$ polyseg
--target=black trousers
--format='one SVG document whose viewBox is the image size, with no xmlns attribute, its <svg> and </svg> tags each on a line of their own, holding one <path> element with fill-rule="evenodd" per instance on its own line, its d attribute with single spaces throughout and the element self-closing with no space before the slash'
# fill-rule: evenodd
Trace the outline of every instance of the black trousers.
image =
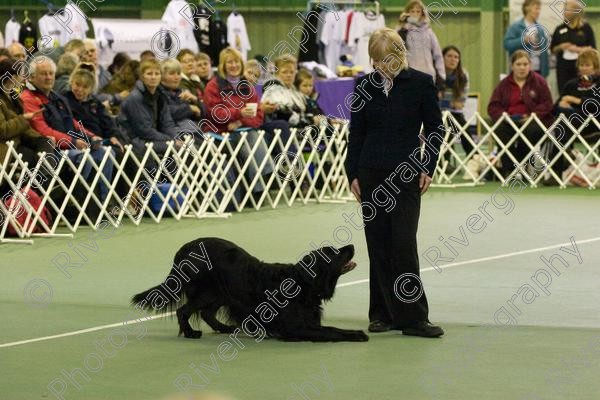
<svg viewBox="0 0 600 400">
<path fill-rule="evenodd" d="M 403 327 L 414 321 L 428 321 L 428 304 L 422 285 L 419 280 L 419 262 L 417 248 L 417 231 L 420 212 L 421 197 L 417 178 L 407 183 L 401 181 L 400 177 L 391 175 L 392 171 L 368 169 L 359 169 L 359 181 L 369 259 L 370 285 L 370 296 L 369 317 L 370 321 L 378 320 L 392 324 L 396 327 Z M 405 283 L 406 292 L 422 291 L 419 296 L 403 296 L 400 286 Z M 408 275 L 398 280 L 404 274 L 414 274 L 417 278 Z M 388 176 L 392 185 L 386 183 Z M 368 201 L 372 206 L 364 204 Z M 376 212 L 372 213 L 374 205 Z M 391 199 L 385 199 L 389 195 Z"/>
<path fill-rule="evenodd" d="M 532 149 L 519 138 L 506 148 L 508 149 L 500 157 L 502 165 L 500 171 L 503 177 L 507 177 L 516 167 L 515 164 L 507 154 L 507 152 L 511 153 L 518 162 L 518 165 L 523 165 L 525 157 Z M 541 139 L 544 134 L 544 130 L 536 123 L 532 121 L 523 132 L 532 145 L 534 145 Z M 505 146 L 516 134 L 510 123 L 504 122 L 497 127 L 496 134 Z M 516 125 L 520 127 L 522 123 L 516 123 Z"/>
</svg>

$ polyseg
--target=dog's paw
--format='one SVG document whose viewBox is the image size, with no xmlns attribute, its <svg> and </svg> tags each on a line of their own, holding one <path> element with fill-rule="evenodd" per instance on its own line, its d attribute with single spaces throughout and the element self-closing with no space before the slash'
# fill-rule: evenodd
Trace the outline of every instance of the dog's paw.
<svg viewBox="0 0 600 400">
<path fill-rule="evenodd" d="M 358 330 L 353 332 L 350 338 L 350 340 L 360 342 L 365 342 L 369 340 L 369 336 L 367 335 L 362 331 Z"/>
<path fill-rule="evenodd" d="M 184 337 L 187 338 L 193 339 L 197 339 L 201 338 L 202 334 L 202 331 L 196 330 L 190 330 L 192 331 L 188 331 L 184 332 Z"/>
<path fill-rule="evenodd" d="M 218 329 L 219 334 L 220 333 L 233 333 L 236 329 L 236 327 L 232 326 L 223 326 Z"/>
</svg>

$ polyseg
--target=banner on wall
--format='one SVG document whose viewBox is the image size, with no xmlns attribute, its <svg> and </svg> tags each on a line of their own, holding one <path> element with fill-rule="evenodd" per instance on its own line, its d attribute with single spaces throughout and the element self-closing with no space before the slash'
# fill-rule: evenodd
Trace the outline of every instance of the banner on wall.
<svg viewBox="0 0 600 400">
<path fill-rule="evenodd" d="M 106 66 L 111 63 L 115 54 L 119 52 L 125 52 L 133 59 L 138 59 L 142 51 L 149 50 L 153 51 L 159 60 L 167 58 L 177 53 L 178 49 L 178 41 L 175 35 L 170 35 L 163 21 L 159 20 L 117 19 L 107 19 L 97 18 L 91 20 L 93 27 L 98 48 L 98 57 L 100 64 Z"/>
</svg>

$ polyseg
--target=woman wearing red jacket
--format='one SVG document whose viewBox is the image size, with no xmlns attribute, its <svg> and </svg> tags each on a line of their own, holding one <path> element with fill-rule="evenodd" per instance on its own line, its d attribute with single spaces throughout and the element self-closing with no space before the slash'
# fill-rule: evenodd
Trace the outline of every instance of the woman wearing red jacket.
<svg viewBox="0 0 600 400">
<path fill-rule="evenodd" d="M 217 133 L 230 132 L 234 147 L 241 136 L 241 132 L 247 132 L 246 139 L 249 146 L 243 146 L 239 153 L 244 163 L 248 159 L 251 150 L 255 145 L 259 137 L 257 129 L 263 124 L 264 115 L 262 110 L 258 108 L 259 98 L 252 84 L 243 78 L 244 66 L 241 54 L 235 49 L 229 47 L 222 50 L 219 57 L 218 74 L 208 82 L 204 91 L 204 101 L 208 115 L 208 120 L 212 123 L 211 128 Z M 252 156 L 257 166 L 260 166 L 263 160 L 267 155 L 267 147 L 263 142 Z M 262 175 L 270 175 L 273 171 L 272 162 L 268 161 L 262 171 Z M 258 170 L 251 162 L 247 170 L 251 181 L 255 176 Z M 253 192 L 257 195 L 265 189 L 259 182 L 254 187 Z"/>
<path fill-rule="evenodd" d="M 511 56 L 511 74 L 500 82 L 493 93 L 488 106 L 488 114 L 495 123 L 506 112 L 519 128 L 528 120 L 531 114 L 535 113 L 545 126 L 539 126 L 534 120 L 522 131 L 531 144 L 535 145 L 545 133 L 546 128 L 552 123 L 553 118 L 552 114 L 553 104 L 550 91 L 544 78 L 536 72 L 531 71 L 531 63 L 528 53 L 523 50 L 518 50 Z M 530 150 L 529 146 L 520 139 L 516 139 L 507 150 L 521 163 Z M 504 145 L 513 138 L 516 132 L 508 122 L 504 121 L 497 127 L 495 132 Z M 501 157 L 501 172 L 504 177 L 508 176 L 515 166 L 513 161 L 508 157 L 507 153 L 503 153 Z"/>
</svg>

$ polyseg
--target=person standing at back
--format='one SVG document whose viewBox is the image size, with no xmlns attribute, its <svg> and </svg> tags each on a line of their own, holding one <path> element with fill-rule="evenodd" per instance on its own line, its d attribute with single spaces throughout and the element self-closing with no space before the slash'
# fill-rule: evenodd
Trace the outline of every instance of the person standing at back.
<svg viewBox="0 0 600 400">
<path fill-rule="evenodd" d="M 427 9 L 421 0 L 410 0 L 399 18 L 398 32 L 405 43 L 407 50 L 408 65 L 414 69 L 428 74 L 432 76 L 437 85 L 442 86 L 446 78 L 443 56 L 437 37 L 431 28 Z"/>
<path fill-rule="evenodd" d="M 580 54 L 585 51 L 596 47 L 594 32 L 592 28 L 584 19 L 583 6 L 581 2 L 577 0 L 567 0 L 564 5 L 563 19 L 564 23 L 560 25 L 556 28 L 552 37 L 551 48 L 557 59 L 556 72 L 557 70 L 557 81 L 560 95 L 563 96 L 566 83 L 578 76 L 577 60 Z"/>
<path fill-rule="evenodd" d="M 531 61 L 531 69 L 546 78 L 549 73 L 549 55 L 547 50 L 549 41 L 543 26 L 537 22 L 541 12 L 541 0 L 525 0 L 522 7 L 524 17 L 518 20 L 509 27 L 504 38 L 504 47 L 511 57 L 517 50 L 524 50 L 529 53 Z"/>
</svg>

